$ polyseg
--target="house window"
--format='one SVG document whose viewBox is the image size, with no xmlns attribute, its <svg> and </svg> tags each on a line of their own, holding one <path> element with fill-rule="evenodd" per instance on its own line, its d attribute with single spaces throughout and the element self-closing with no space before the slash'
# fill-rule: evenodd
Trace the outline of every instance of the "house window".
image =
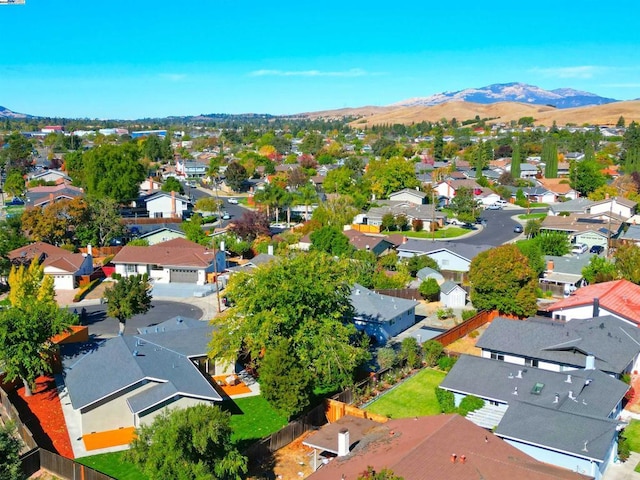
<svg viewBox="0 0 640 480">
<path fill-rule="evenodd" d="M 159 265 L 152 265 L 151 268 L 151 270 L 157 270 L 155 271 L 161 270 L 159 271 L 163 270 L 163 267 Z"/>
<path fill-rule="evenodd" d="M 500 361 L 504 361 L 504 355 L 502 354 L 500 354 L 493 352 L 491 354 L 491 359 L 499 360 Z"/>
<path fill-rule="evenodd" d="M 535 367 L 536 369 L 539 365 L 539 363 L 538 359 L 529 358 L 525 358 L 525 365 L 531 367 Z"/>
<path fill-rule="evenodd" d="M 132 273 L 137 273 L 137 266 L 134 264 L 126 264 L 125 267 L 125 273 L 129 274 Z"/>
<path fill-rule="evenodd" d="M 154 218 L 161 218 L 163 217 L 163 213 L 161 212 L 154 212 Z"/>
<path fill-rule="evenodd" d="M 448 266 L 449 264 L 449 260 L 447 259 L 441 259 L 441 265 L 444 266 Z"/>
</svg>

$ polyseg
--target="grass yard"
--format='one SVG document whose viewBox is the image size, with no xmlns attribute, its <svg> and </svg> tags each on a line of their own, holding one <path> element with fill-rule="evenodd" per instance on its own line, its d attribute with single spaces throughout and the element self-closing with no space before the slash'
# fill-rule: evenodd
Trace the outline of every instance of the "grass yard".
<svg viewBox="0 0 640 480">
<path fill-rule="evenodd" d="M 529 214 L 523 214 L 518 216 L 518 218 L 523 220 L 536 219 L 543 219 L 548 215 L 545 213 L 531 213 Z"/>
<path fill-rule="evenodd" d="M 422 231 L 418 232 L 412 231 L 406 231 L 402 232 L 396 231 L 384 232 L 380 232 L 387 235 L 398 234 L 398 233 L 410 238 L 414 238 L 429 239 L 434 238 L 438 239 L 447 238 L 455 238 L 470 232 L 471 230 L 451 226 L 445 229 L 437 230 L 436 232 Z"/>
<path fill-rule="evenodd" d="M 262 396 L 253 396 L 234 400 L 227 405 L 232 414 L 231 421 L 231 426 L 233 431 L 232 438 L 234 442 L 250 443 L 277 431 L 287 424 L 287 419 L 277 413 Z"/>
<path fill-rule="evenodd" d="M 366 411 L 386 416 L 390 418 L 405 418 L 417 416 L 421 416 L 436 415 L 441 413 L 439 404 L 435 395 L 435 388 L 439 385 L 446 375 L 446 373 L 430 369 L 424 369 L 389 392 L 385 394 L 365 408 Z"/>
<path fill-rule="evenodd" d="M 106 474 L 118 480 L 145 480 L 149 479 L 132 463 L 126 462 L 123 458 L 124 452 L 115 452 L 79 458 L 75 461 Z"/>
</svg>

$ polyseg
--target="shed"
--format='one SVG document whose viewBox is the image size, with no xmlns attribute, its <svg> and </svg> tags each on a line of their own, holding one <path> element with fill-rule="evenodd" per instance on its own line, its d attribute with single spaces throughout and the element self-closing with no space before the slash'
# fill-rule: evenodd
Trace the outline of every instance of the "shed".
<svg viewBox="0 0 640 480">
<path fill-rule="evenodd" d="M 450 308 L 464 308 L 466 301 L 466 291 L 456 283 L 450 281 L 446 281 L 441 286 L 440 300 L 445 307 Z"/>
</svg>

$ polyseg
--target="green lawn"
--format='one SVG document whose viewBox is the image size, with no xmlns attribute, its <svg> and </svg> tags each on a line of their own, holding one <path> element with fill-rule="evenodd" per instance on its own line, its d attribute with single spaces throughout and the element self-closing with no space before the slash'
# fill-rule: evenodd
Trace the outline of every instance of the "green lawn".
<svg viewBox="0 0 640 480">
<path fill-rule="evenodd" d="M 231 425 L 233 432 L 232 439 L 236 442 L 250 443 L 254 440 L 257 440 L 277 431 L 287 424 L 287 419 L 279 415 L 262 396 L 254 396 L 252 397 L 240 398 L 228 403 L 226 407 L 232 412 Z"/>
<path fill-rule="evenodd" d="M 631 420 L 630 424 L 624 429 L 624 436 L 627 438 L 630 450 L 636 452 L 640 452 L 640 420 Z"/>
<path fill-rule="evenodd" d="M 123 456 L 125 452 L 115 452 L 79 458 L 75 461 L 120 480 L 146 480 L 148 479 L 136 466 L 131 463 L 124 461 Z"/>
<path fill-rule="evenodd" d="M 401 234 L 407 237 L 414 238 L 429 239 L 433 238 L 437 239 L 448 238 L 454 238 L 465 234 L 470 232 L 471 230 L 451 226 L 444 229 L 438 230 L 436 232 L 422 231 L 418 232 L 412 231 L 407 231 L 399 232 L 401 231 L 380 232 L 386 235 Z"/>
<path fill-rule="evenodd" d="M 424 369 L 388 393 L 385 394 L 365 408 L 366 411 L 394 418 L 407 418 L 417 416 L 421 416 L 436 415 L 441 413 L 439 405 L 435 395 L 435 389 L 442 381 L 446 375 L 446 373 L 430 369 Z"/>
<path fill-rule="evenodd" d="M 530 214 L 523 214 L 518 216 L 518 218 L 523 220 L 536 219 L 543 219 L 548 215 L 545 213 L 532 213 Z"/>
</svg>

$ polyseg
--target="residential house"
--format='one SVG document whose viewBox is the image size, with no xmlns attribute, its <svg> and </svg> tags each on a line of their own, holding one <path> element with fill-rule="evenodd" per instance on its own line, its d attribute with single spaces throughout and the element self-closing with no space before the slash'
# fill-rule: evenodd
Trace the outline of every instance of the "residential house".
<svg viewBox="0 0 640 480">
<path fill-rule="evenodd" d="M 585 267 L 590 263 L 593 254 L 587 253 L 577 256 L 558 256 L 544 255 L 545 269 L 539 280 L 540 287 L 545 291 L 549 290 L 559 295 L 568 295 L 586 284 L 582 272 Z M 557 288 L 546 288 L 553 285 Z"/>
<path fill-rule="evenodd" d="M 420 205 L 427 203 L 427 194 L 421 191 L 412 189 L 405 189 L 389 194 L 389 201 L 407 202 L 415 204 Z"/>
<path fill-rule="evenodd" d="M 150 194 L 161 189 L 162 183 L 156 180 L 151 177 L 149 177 L 140 184 L 139 188 L 139 192 L 144 195 L 145 194 Z"/>
<path fill-rule="evenodd" d="M 62 183 L 54 186 L 40 186 L 28 188 L 25 195 L 27 207 L 44 207 L 55 202 L 62 200 L 70 200 L 84 196 L 84 192 L 82 188 L 75 187 L 67 184 Z"/>
<path fill-rule="evenodd" d="M 91 246 L 88 246 L 88 254 L 76 253 L 72 253 L 67 250 L 58 247 L 44 242 L 35 242 L 35 243 L 12 250 L 7 255 L 13 265 L 29 265 L 32 261 L 36 261 L 43 266 L 44 275 L 52 276 L 55 290 L 72 290 L 77 287 L 80 277 L 93 274 L 93 259 L 91 253 Z"/>
<path fill-rule="evenodd" d="M 520 168 L 520 178 L 526 179 L 533 180 L 537 177 L 539 170 L 537 166 L 529 163 L 521 163 Z"/>
<path fill-rule="evenodd" d="M 624 279 L 594 284 L 580 288 L 567 298 L 562 299 L 550 306 L 548 310 L 552 313 L 553 318 L 565 321 L 610 315 L 623 320 L 634 326 L 640 326 L 640 286 Z"/>
<path fill-rule="evenodd" d="M 222 271 L 225 266 L 226 259 L 217 257 L 224 257 L 224 252 L 215 252 L 188 240 L 179 238 L 148 246 L 124 246 L 111 261 L 115 266 L 116 273 L 125 276 L 140 274 L 148 274 L 151 281 L 159 283 L 188 283 L 203 285 L 208 282 L 208 275 L 216 270 L 214 258 L 218 259 L 218 272 Z"/>
<path fill-rule="evenodd" d="M 461 188 L 469 188 L 475 195 L 479 195 L 482 191 L 482 188 L 475 180 L 465 179 L 463 180 L 446 180 L 437 184 L 434 188 L 439 197 L 444 197 L 448 199 L 449 204 L 455 196 L 457 191 Z"/>
<path fill-rule="evenodd" d="M 175 170 L 178 175 L 190 178 L 204 178 L 206 175 L 208 165 L 204 163 L 197 162 L 191 161 L 183 161 L 177 160 Z"/>
<path fill-rule="evenodd" d="M 587 364 L 585 369 L 571 370 L 570 374 L 531 367 L 521 368 L 517 365 L 503 361 L 467 355 L 462 355 L 439 387 L 452 392 L 457 406 L 469 394 L 485 400 L 485 407 L 466 417 L 480 425 L 494 430 L 495 434 L 517 448 L 540 461 L 589 475 L 599 480 L 616 456 L 618 434 L 621 424 L 617 419 L 622 409 L 622 403 L 629 386 L 625 383 L 595 368 L 593 364 Z"/>
<path fill-rule="evenodd" d="M 619 235 L 618 239 L 624 243 L 630 243 L 635 245 L 640 246 L 640 225 L 630 225 L 627 230 Z"/>
<path fill-rule="evenodd" d="M 500 317 L 495 318 L 476 343 L 476 347 L 482 350 L 481 357 L 500 360 L 527 368 L 532 367 L 559 372 L 569 372 L 582 369 L 591 362 L 596 369 L 618 378 L 640 368 L 640 329 L 614 316 L 601 316 L 562 322 L 546 318 L 536 317 L 525 320 L 513 320 Z"/>
<path fill-rule="evenodd" d="M 191 207 L 189 199 L 174 192 L 169 192 L 157 191 L 143 198 L 148 214 L 150 218 L 183 218 L 187 213 Z"/>
<path fill-rule="evenodd" d="M 384 236 L 379 236 L 369 235 L 352 229 L 343 231 L 343 234 L 348 238 L 351 245 L 358 250 L 364 250 L 372 252 L 378 257 L 384 254 L 389 253 L 394 250 L 395 245 Z"/>
<path fill-rule="evenodd" d="M 554 202 L 560 199 L 568 199 L 573 200 L 578 198 L 578 192 L 572 188 L 566 179 L 556 178 L 543 178 L 536 180 L 541 187 L 554 194 L 555 198 Z"/>
<path fill-rule="evenodd" d="M 520 189 L 524 195 L 527 200 L 532 203 L 552 203 L 556 201 L 556 195 L 542 187 L 527 187 L 523 188 L 517 187 L 508 187 L 512 192 L 512 198 L 517 199 L 517 193 Z"/>
<path fill-rule="evenodd" d="M 214 386 L 211 376 L 234 373 L 235 365 L 213 362 L 207 355 L 213 327 L 206 322 L 180 317 L 176 317 L 154 326 L 143 329 L 136 335 L 124 335 L 106 340 L 93 341 L 88 344 L 69 344 L 61 346 L 65 389 L 72 406 L 80 421 L 83 436 L 129 428 L 133 439 L 133 428 L 151 424 L 157 415 L 172 408 L 184 408 L 199 404 L 216 404 L 224 400 Z"/>
<path fill-rule="evenodd" d="M 332 459 L 307 478 L 313 480 L 357 479 L 370 468 L 377 472 L 387 469 L 399 477 L 414 480 L 467 480 L 471 479 L 498 480 L 517 478 L 521 480 L 586 480 L 591 477 L 538 461 L 478 426 L 456 414 L 449 414 L 414 418 L 392 419 L 383 424 L 365 423 L 371 420 L 346 416 L 334 423 L 326 425 L 305 439 L 302 443 L 324 453 Z"/>
<path fill-rule="evenodd" d="M 557 216 L 561 213 L 565 212 L 571 214 L 586 214 L 590 206 L 594 204 L 595 202 L 585 197 L 580 197 L 564 202 L 560 202 L 549 206 L 549 216 Z"/>
<path fill-rule="evenodd" d="M 593 215 L 598 214 L 607 214 L 612 215 L 614 214 L 624 218 L 626 220 L 633 216 L 636 212 L 637 202 L 621 197 L 615 197 L 609 198 L 593 203 L 588 209 L 587 212 Z"/>
<path fill-rule="evenodd" d="M 457 283 L 461 283 L 468 272 L 472 260 L 476 255 L 493 247 L 489 245 L 476 245 L 445 241 L 433 241 L 417 239 L 406 239 L 408 240 L 397 248 L 398 255 L 403 258 L 414 256 L 426 255 L 433 259 L 437 262 L 441 273 L 444 277 Z"/>
<path fill-rule="evenodd" d="M 444 225 L 446 220 L 446 215 L 436 209 L 433 204 L 415 204 L 407 201 L 397 202 L 388 201 L 384 202 L 380 201 L 381 206 L 370 208 L 368 212 L 357 216 L 355 220 L 358 223 L 376 226 L 381 226 L 383 217 L 388 214 L 392 214 L 394 217 L 400 215 L 405 215 L 410 225 L 416 220 L 423 221 L 423 230 L 428 230 L 433 221 L 440 227 Z"/>
<path fill-rule="evenodd" d="M 621 218 L 604 218 L 600 215 L 580 214 L 572 214 L 568 216 L 547 216 L 542 222 L 540 226 L 540 232 L 562 232 L 568 235 L 572 243 L 584 243 L 590 247 L 596 245 L 608 247 L 609 239 L 617 237 L 622 229 L 623 223 Z"/>
<path fill-rule="evenodd" d="M 175 224 L 175 227 L 171 227 L 163 226 L 152 229 L 147 229 L 148 231 L 139 234 L 137 238 L 147 241 L 150 246 L 178 238 L 182 239 L 186 239 L 186 235 L 179 224 Z"/>
<path fill-rule="evenodd" d="M 30 175 L 28 180 L 29 182 L 33 181 L 54 182 L 57 184 L 69 184 L 73 181 L 67 174 L 61 171 L 53 169 L 45 169 L 34 173 Z"/>
<path fill-rule="evenodd" d="M 451 281 L 445 281 L 440 287 L 440 301 L 445 308 L 464 308 L 466 304 L 466 291 L 459 285 Z"/>
<path fill-rule="evenodd" d="M 375 340 L 377 344 L 383 345 L 390 339 L 415 324 L 415 308 L 419 303 L 416 301 L 379 294 L 356 283 L 351 291 L 350 300 L 354 310 L 354 322 L 357 329 L 363 331 Z"/>
</svg>

